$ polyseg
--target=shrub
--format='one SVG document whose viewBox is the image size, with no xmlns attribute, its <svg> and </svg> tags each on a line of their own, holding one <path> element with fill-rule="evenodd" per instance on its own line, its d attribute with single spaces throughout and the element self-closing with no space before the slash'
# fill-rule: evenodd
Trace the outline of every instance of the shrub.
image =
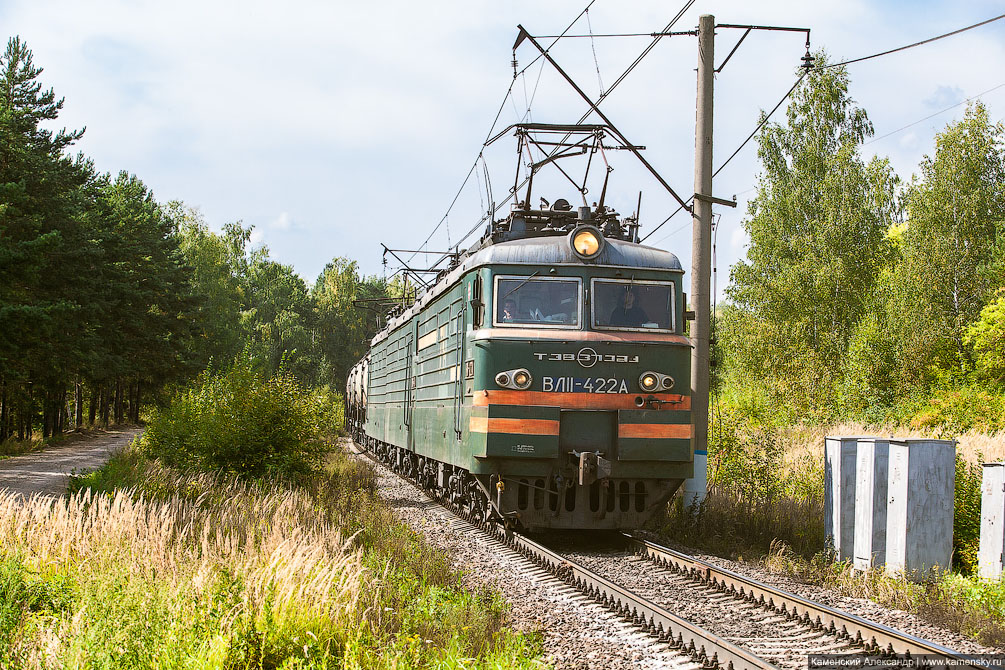
<svg viewBox="0 0 1005 670">
<path fill-rule="evenodd" d="M 1005 396 L 990 391 L 978 385 L 961 384 L 933 392 L 926 405 L 914 414 L 910 421 L 911 427 L 915 429 L 932 429 L 941 434 L 951 436 L 973 429 L 989 432 L 993 432 L 1005 428 Z"/>
<path fill-rule="evenodd" d="M 728 554 L 765 554 L 776 539 L 782 541 L 803 555 L 810 555 L 823 549 L 823 472 L 808 455 L 785 467 L 783 443 L 775 429 L 756 425 L 734 408 L 726 407 L 717 413 L 709 433 L 708 468 L 709 493 L 701 505 L 686 510 L 678 495 L 670 505 L 668 516 L 657 522 L 662 524 L 661 532 L 681 542 Z"/>
<path fill-rule="evenodd" d="M 193 388 L 178 395 L 169 407 L 156 415 L 147 430 L 142 443 L 144 453 L 184 470 L 218 471 L 252 477 L 303 475 L 317 466 L 326 450 L 325 440 L 334 436 L 341 428 L 342 398 L 328 389 L 307 391 L 290 375 L 280 372 L 270 378 L 255 369 L 247 358 L 238 358 L 230 368 L 220 373 L 205 373 Z"/>
<path fill-rule="evenodd" d="M 967 574 L 975 574 L 977 566 L 977 556 L 980 537 L 982 482 L 982 468 L 980 462 L 984 459 L 978 454 L 978 463 L 968 463 L 958 452 L 955 457 L 955 485 L 953 538 L 954 554 L 953 559 L 954 567 Z"/>
</svg>

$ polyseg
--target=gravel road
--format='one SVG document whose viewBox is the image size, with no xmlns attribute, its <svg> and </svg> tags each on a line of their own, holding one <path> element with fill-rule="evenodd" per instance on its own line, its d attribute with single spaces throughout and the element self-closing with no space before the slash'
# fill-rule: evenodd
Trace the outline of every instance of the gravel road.
<svg viewBox="0 0 1005 670">
<path fill-rule="evenodd" d="M 111 429 L 97 436 L 68 445 L 52 447 L 40 451 L 0 460 L 0 491 L 11 491 L 27 496 L 37 493 L 59 495 L 65 493 L 70 474 L 96 469 L 105 463 L 112 451 L 127 445 L 142 432 L 142 428 Z"/>
</svg>

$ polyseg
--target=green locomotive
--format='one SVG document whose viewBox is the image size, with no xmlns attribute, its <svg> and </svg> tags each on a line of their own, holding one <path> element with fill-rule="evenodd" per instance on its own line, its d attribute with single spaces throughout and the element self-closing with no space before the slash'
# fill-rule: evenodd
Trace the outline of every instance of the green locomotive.
<svg viewBox="0 0 1005 670">
<path fill-rule="evenodd" d="M 637 223 L 604 207 L 573 210 L 564 199 L 541 209 L 516 208 L 505 220 L 496 223 L 479 244 L 458 257 L 453 268 L 373 338 L 369 353 L 352 369 L 347 384 L 348 417 L 354 439 L 392 467 L 483 519 L 499 519 L 526 529 L 635 529 L 665 504 L 693 470 L 693 454 L 689 388 L 690 343 L 683 333 L 685 300 L 681 290 L 682 268 L 675 254 L 638 244 Z"/>
</svg>

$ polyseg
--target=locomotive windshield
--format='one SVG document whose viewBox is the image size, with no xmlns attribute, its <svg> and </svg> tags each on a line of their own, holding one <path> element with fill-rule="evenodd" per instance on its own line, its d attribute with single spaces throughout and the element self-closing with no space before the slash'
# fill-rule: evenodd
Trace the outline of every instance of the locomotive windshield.
<svg viewBox="0 0 1005 670">
<path fill-rule="evenodd" d="M 580 281 L 576 279 L 533 278 L 533 277 L 497 278 L 495 293 L 495 325 L 530 324 L 537 326 L 569 326 L 578 327 L 580 322 Z"/>
<path fill-rule="evenodd" d="M 593 326 L 597 328 L 668 331 L 673 329 L 673 284 L 657 282 L 626 280 L 594 280 L 592 293 L 593 315 Z"/>
</svg>

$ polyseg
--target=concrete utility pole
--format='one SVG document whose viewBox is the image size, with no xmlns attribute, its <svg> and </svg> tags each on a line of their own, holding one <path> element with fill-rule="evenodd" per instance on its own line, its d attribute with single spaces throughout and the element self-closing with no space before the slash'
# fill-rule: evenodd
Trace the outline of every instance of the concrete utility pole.
<svg viewBox="0 0 1005 670">
<path fill-rule="evenodd" d="M 693 207 L 693 232 L 691 284 L 691 299 L 694 312 L 694 320 L 691 326 L 692 351 L 691 370 L 691 404 L 694 426 L 695 478 L 704 481 L 708 437 L 710 329 L 710 291 L 712 192 L 714 38 L 714 15 L 702 15 L 699 20 L 698 35 L 699 57 L 697 75 L 697 86 L 694 202 Z"/>
</svg>

